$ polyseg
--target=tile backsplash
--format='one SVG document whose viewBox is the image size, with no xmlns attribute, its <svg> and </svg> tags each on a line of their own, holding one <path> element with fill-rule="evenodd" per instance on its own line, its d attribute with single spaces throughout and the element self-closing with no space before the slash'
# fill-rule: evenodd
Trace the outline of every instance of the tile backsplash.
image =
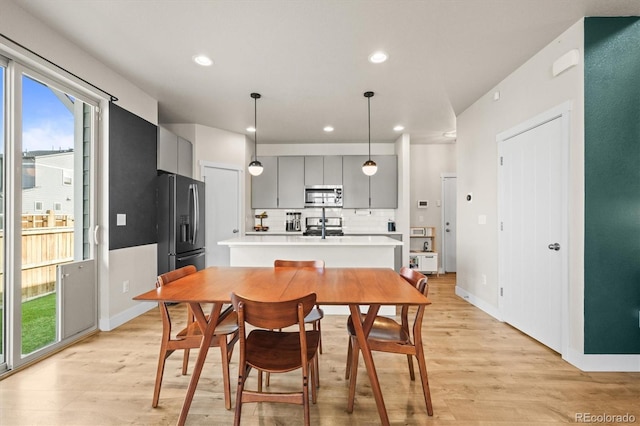
<svg viewBox="0 0 640 426">
<path fill-rule="evenodd" d="M 344 209 L 338 208 L 334 209 L 328 208 L 325 211 L 325 217 L 342 217 L 342 223 L 344 234 L 355 233 L 386 233 L 389 220 L 395 221 L 395 209 Z M 251 217 L 247 225 L 247 231 L 252 231 L 254 225 L 260 223 L 260 219 L 255 218 L 254 215 L 266 212 L 268 217 L 262 220 L 262 224 L 269 227 L 269 232 L 285 232 L 286 213 L 295 211 L 302 213 L 302 231 L 305 231 L 305 217 L 321 217 L 322 213 L 321 209 L 312 208 L 296 209 L 260 209 L 252 211 Z"/>
</svg>

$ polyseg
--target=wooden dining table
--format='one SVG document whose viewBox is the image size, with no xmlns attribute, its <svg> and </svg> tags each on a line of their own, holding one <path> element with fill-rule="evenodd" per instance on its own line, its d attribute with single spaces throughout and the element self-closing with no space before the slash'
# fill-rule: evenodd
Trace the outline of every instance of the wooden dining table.
<svg viewBox="0 0 640 426">
<path fill-rule="evenodd" d="M 223 304 L 230 303 L 230 296 L 232 292 L 254 300 L 274 301 L 291 300 L 310 293 L 316 293 L 318 305 L 348 305 L 353 318 L 361 318 L 360 306 L 368 306 L 367 313 L 361 321 L 353 321 L 356 334 L 362 354 L 382 424 L 388 425 L 389 421 L 367 337 L 381 305 L 427 305 L 431 303 L 425 296 L 408 283 L 397 272 L 387 268 L 326 268 L 322 270 L 307 268 L 235 267 L 210 267 L 135 297 L 134 300 L 147 301 L 182 302 L 189 304 L 203 333 L 203 338 L 178 421 L 178 425 L 184 425 L 199 379 Z M 212 304 L 208 317 L 202 308 L 202 304 Z"/>
</svg>

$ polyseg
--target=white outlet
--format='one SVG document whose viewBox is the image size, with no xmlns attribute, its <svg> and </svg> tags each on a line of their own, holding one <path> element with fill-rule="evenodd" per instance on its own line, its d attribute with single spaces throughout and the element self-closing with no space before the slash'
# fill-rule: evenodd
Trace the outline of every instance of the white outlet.
<svg viewBox="0 0 640 426">
<path fill-rule="evenodd" d="M 482 285 L 487 285 L 487 278 L 485 274 L 482 274 L 481 278 L 482 280 Z"/>
<path fill-rule="evenodd" d="M 129 281 L 127 280 L 122 282 L 122 292 L 125 293 L 129 292 Z"/>
<path fill-rule="evenodd" d="M 419 218 L 419 222 L 423 222 L 424 220 L 424 216 L 420 215 Z"/>
</svg>

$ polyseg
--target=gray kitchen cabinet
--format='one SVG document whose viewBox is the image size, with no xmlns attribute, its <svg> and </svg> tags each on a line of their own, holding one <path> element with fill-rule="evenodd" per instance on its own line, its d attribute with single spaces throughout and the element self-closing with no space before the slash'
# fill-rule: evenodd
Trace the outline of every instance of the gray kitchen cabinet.
<svg viewBox="0 0 640 426">
<path fill-rule="evenodd" d="M 378 165 L 378 170 L 376 174 L 370 177 L 370 208 L 386 208 L 393 209 L 397 208 L 398 204 L 397 190 L 398 186 L 397 182 L 397 157 L 394 155 L 385 155 L 381 156 L 372 156 L 372 160 Z"/>
<path fill-rule="evenodd" d="M 187 140 L 178 136 L 177 143 L 177 174 L 184 176 L 193 178 L 193 147 L 191 143 Z"/>
<path fill-rule="evenodd" d="M 278 159 L 278 182 L 277 186 L 278 208 L 304 208 L 304 194 L 305 158 L 302 156 L 280 156 Z"/>
<path fill-rule="evenodd" d="M 157 169 L 171 173 L 178 174 L 189 177 L 193 177 L 193 150 L 191 142 L 178 136 L 166 128 L 159 126 L 157 138 Z"/>
<path fill-rule="evenodd" d="M 393 209 L 397 208 L 397 157 L 392 155 L 371 156 L 372 160 L 378 165 L 378 171 L 374 176 L 370 177 L 366 176 L 362 171 L 362 166 L 369 156 L 343 156 L 343 208 L 388 208 Z"/>
<path fill-rule="evenodd" d="M 304 181 L 305 185 L 343 185 L 342 172 L 342 156 L 306 156 L 304 159 Z"/>
<path fill-rule="evenodd" d="M 252 197 L 251 202 L 252 209 L 265 209 L 278 207 L 278 157 L 260 157 L 259 160 L 262 164 L 264 168 L 262 174 L 258 176 L 251 176 L 252 189 L 251 193 Z"/>
<path fill-rule="evenodd" d="M 366 156 L 350 156 L 342 156 L 343 170 L 343 208 L 369 208 L 369 177 L 362 172 L 362 165 L 369 158 Z"/>
</svg>

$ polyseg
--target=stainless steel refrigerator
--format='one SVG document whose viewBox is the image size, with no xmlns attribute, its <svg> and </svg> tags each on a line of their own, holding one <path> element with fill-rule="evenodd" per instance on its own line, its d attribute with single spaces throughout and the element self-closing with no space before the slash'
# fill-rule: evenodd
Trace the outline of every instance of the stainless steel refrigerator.
<svg viewBox="0 0 640 426">
<path fill-rule="evenodd" d="M 202 269 L 206 266 L 205 257 L 205 199 L 205 183 L 176 174 L 160 174 L 158 178 L 158 275 L 188 265 L 195 265 L 198 270 Z"/>
</svg>

